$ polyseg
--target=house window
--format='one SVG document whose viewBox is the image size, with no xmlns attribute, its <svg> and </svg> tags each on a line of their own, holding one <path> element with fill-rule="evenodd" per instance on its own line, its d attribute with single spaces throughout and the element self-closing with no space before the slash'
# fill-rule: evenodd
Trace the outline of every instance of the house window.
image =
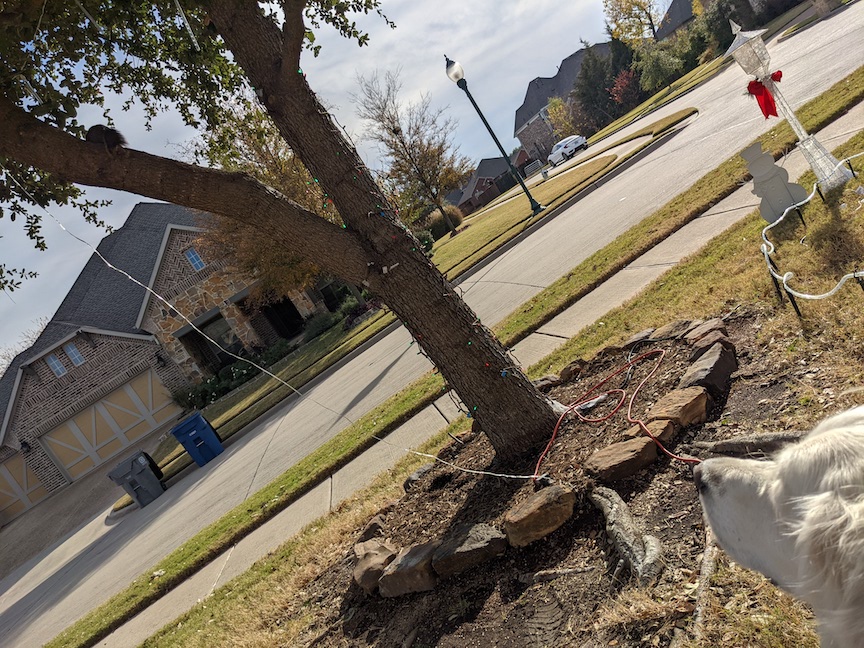
<svg viewBox="0 0 864 648">
<path fill-rule="evenodd" d="M 55 354 L 51 354 L 46 357 L 46 362 L 53 372 L 55 376 L 60 377 L 68 372 L 59 359 Z"/>
<path fill-rule="evenodd" d="M 205 267 L 205 263 L 203 261 L 200 256 L 194 248 L 189 248 L 183 252 L 188 261 L 195 271 L 199 271 Z"/>
<path fill-rule="evenodd" d="M 63 346 L 64 350 L 74 366 L 79 366 L 85 362 L 84 358 L 79 351 L 74 343 L 70 342 Z"/>
</svg>

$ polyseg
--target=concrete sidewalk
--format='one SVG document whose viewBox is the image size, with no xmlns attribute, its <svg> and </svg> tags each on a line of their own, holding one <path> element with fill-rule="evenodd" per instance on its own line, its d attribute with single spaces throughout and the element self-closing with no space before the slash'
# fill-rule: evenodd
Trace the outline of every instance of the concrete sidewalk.
<svg viewBox="0 0 864 648">
<path fill-rule="evenodd" d="M 279 546 L 309 523 L 328 513 L 358 490 L 369 484 L 377 474 L 392 467 L 411 448 L 416 447 L 440 430 L 460 414 L 450 396 L 444 396 L 393 432 L 384 442 L 378 444 L 330 477 L 174 590 L 118 629 L 98 645 L 122 648 L 139 644 L 169 621 L 190 608 Z M 538 361 L 565 343 L 568 339 L 612 309 L 627 302 L 665 272 L 755 209 L 759 201 L 752 193 L 752 183 L 747 184 L 655 247 L 514 347 L 513 354 L 526 367 Z M 818 133 L 819 139 L 830 151 L 864 129 L 864 102 Z M 797 150 L 780 161 L 794 180 L 808 169 L 803 158 Z M 760 255 L 758 241 L 753 241 L 753 255 Z"/>
</svg>

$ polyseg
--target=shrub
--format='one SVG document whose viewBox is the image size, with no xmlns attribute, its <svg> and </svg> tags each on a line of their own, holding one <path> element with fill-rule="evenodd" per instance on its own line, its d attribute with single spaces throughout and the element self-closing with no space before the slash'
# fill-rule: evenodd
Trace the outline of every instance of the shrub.
<svg viewBox="0 0 864 648">
<path fill-rule="evenodd" d="M 320 313 L 307 320 L 304 329 L 304 340 L 308 341 L 316 337 L 333 326 L 338 321 L 338 316 L 332 313 Z"/>
<path fill-rule="evenodd" d="M 440 210 L 436 209 L 429 215 L 429 230 L 435 240 L 440 239 L 451 231 L 450 230 Z M 463 214 L 458 208 L 452 205 L 446 205 L 444 210 L 454 227 L 457 228 L 463 222 Z"/>
<path fill-rule="evenodd" d="M 415 236 L 425 252 L 430 253 L 434 245 L 435 240 L 430 230 L 425 229 L 414 232 Z"/>
<path fill-rule="evenodd" d="M 349 316 L 352 312 L 358 308 L 359 302 L 355 297 L 349 296 L 342 301 L 337 311 L 337 315 L 339 319 L 344 319 Z"/>
</svg>

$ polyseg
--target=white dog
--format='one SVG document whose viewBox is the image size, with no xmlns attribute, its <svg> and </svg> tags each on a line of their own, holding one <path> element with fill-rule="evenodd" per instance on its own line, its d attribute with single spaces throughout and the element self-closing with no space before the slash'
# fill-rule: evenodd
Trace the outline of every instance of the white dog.
<svg viewBox="0 0 864 648">
<path fill-rule="evenodd" d="M 694 476 L 706 519 L 722 548 L 741 565 L 760 571 L 780 587 L 811 605 L 817 618 L 823 648 L 850 648 L 864 646 L 864 405 L 823 421 L 799 443 L 782 450 L 769 461 L 728 458 L 711 458 L 696 466 Z"/>
</svg>

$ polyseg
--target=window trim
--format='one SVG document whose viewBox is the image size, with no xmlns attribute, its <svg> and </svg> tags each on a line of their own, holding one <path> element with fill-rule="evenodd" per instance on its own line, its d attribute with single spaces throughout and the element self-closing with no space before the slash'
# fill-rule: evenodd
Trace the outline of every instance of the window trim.
<svg viewBox="0 0 864 648">
<path fill-rule="evenodd" d="M 45 359 L 46 363 L 57 378 L 61 377 L 69 372 L 55 353 L 50 353 Z"/>
<path fill-rule="evenodd" d="M 78 349 L 74 342 L 70 341 L 63 345 L 63 349 L 70 361 L 75 367 L 80 366 L 85 363 L 85 359 Z"/>
</svg>

